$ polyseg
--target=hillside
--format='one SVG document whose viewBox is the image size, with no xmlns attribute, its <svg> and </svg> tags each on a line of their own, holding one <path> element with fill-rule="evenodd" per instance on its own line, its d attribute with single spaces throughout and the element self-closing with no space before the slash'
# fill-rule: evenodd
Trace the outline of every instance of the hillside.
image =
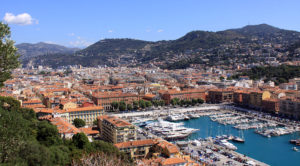
<svg viewBox="0 0 300 166">
<path fill-rule="evenodd" d="M 295 31 L 285 30 L 281 29 L 265 24 L 251 25 L 236 29 L 231 29 L 217 32 L 199 31 L 193 31 L 176 40 L 162 41 L 153 42 L 131 39 L 107 39 L 99 41 L 82 50 L 78 51 L 74 54 L 61 54 L 54 56 L 41 56 L 31 59 L 32 64 L 37 65 L 37 64 L 48 65 L 55 67 L 62 65 L 80 64 L 86 66 L 106 65 L 110 66 L 127 65 L 134 66 L 152 63 L 159 66 L 169 68 L 185 68 L 192 64 L 197 64 L 209 66 L 214 65 L 232 65 L 236 63 L 255 63 L 259 62 L 259 57 L 267 53 L 275 57 L 280 54 L 289 54 L 286 51 L 298 41 L 300 41 L 300 33 Z M 277 57 L 281 60 L 291 59 L 293 55 L 289 57 Z M 184 61 L 184 65 L 176 65 L 180 63 Z M 249 56 L 255 53 L 258 55 Z"/>
<path fill-rule="evenodd" d="M 15 46 L 18 48 L 18 52 L 21 56 L 21 59 L 31 58 L 34 57 L 47 54 L 48 55 L 50 54 L 63 53 L 65 54 L 74 53 L 80 49 L 76 48 L 70 48 L 59 45 L 46 43 L 42 42 L 40 42 L 35 44 L 27 43 L 22 43 Z"/>
</svg>

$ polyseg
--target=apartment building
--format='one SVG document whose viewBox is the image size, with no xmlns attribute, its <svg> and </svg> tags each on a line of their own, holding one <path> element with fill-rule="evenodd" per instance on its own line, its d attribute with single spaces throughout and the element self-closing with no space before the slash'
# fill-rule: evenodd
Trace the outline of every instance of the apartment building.
<svg viewBox="0 0 300 166">
<path fill-rule="evenodd" d="M 218 103 L 229 102 L 233 102 L 233 90 L 229 89 L 216 89 L 212 90 L 209 90 L 208 95 L 209 101 L 212 103 Z"/>
<path fill-rule="evenodd" d="M 73 120 L 77 118 L 84 120 L 87 123 L 85 124 L 90 126 L 94 123 L 92 122 L 96 120 L 98 116 L 102 116 L 104 114 L 104 110 L 102 106 L 88 106 L 90 107 L 86 107 L 74 108 L 66 109 L 64 113 L 68 113 L 67 114 L 66 120 L 67 119 L 69 123 L 73 123 Z"/>
<path fill-rule="evenodd" d="M 157 143 L 155 140 L 151 139 L 146 139 L 148 140 L 140 140 L 124 142 L 118 143 L 113 145 L 116 147 L 121 151 L 129 155 L 133 159 L 137 159 L 146 158 L 149 152 L 151 147 Z"/>
<path fill-rule="evenodd" d="M 100 134 L 102 139 L 108 142 L 110 142 L 116 144 L 116 143 L 132 141 L 136 140 L 137 137 L 136 132 L 136 126 L 126 121 L 115 116 L 111 116 L 105 115 L 103 116 L 99 116 L 98 119 L 98 126 L 100 130 Z"/>
<path fill-rule="evenodd" d="M 262 108 L 262 102 L 263 100 L 271 98 L 271 93 L 267 91 L 263 91 L 255 90 L 257 91 L 252 91 L 250 94 L 250 100 L 249 105 L 250 107 L 259 109 Z"/>
<path fill-rule="evenodd" d="M 199 99 L 199 98 L 205 101 L 206 101 L 206 97 L 205 90 L 201 89 L 192 89 L 188 90 L 184 90 L 180 91 L 174 90 L 169 90 L 165 91 L 165 90 L 159 92 L 159 93 L 161 97 L 165 102 L 166 104 L 170 104 L 170 101 L 175 98 L 177 98 L 181 100 L 188 100 L 195 99 Z"/>
<path fill-rule="evenodd" d="M 132 104 L 134 100 L 135 101 L 136 101 L 140 100 L 140 96 L 135 94 L 130 93 L 114 92 L 101 92 L 99 93 L 95 93 L 92 97 L 92 99 L 96 105 L 101 106 L 106 110 L 111 110 L 111 103 L 115 102 L 119 102 L 123 101 L 127 104 Z"/>
<path fill-rule="evenodd" d="M 291 118 L 300 119 L 300 99 L 295 97 L 282 97 L 284 98 L 280 98 L 279 103 L 279 108 L 280 106 L 279 113 L 280 114 Z"/>
</svg>

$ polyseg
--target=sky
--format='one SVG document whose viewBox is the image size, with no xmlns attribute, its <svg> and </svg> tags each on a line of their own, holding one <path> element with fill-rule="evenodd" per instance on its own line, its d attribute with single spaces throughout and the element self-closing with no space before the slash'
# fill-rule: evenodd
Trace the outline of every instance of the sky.
<svg viewBox="0 0 300 166">
<path fill-rule="evenodd" d="M 76 47 L 83 48 L 105 38 L 130 38 L 150 41 L 167 40 L 172 40 L 180 37 L 191 31 L 196 30 L 217 31 L 264 23 L 285 29 L 300 31 L 300 12 L 299 8 L 300 4 L 300 0 L 0 0 L 0 20 L 8 24 L 11 28 L 12 34 L 12 38 L 17 44 L 22 43 L 33 43 L 42 42 L 53 43 L 71 47 Z"/>
</svg>

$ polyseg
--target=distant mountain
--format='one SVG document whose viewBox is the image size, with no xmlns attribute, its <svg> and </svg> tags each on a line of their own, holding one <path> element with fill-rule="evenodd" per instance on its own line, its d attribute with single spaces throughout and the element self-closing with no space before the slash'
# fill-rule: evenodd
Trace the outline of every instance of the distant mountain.
<svg viewBox="0 0 300 166">
<path fill-rule="evenodd" d="M 160 65 L 165 66 L 171 65 L 175 68 L 180 67 L 181 61 L 184 62 L 183 68 L 195 63 L 204 63 L 210 65 L 215 65 L 220 62 L 220 64 L 231 65 L 236 62 L 251 63 L 255 62 L 255 59 L 247 55 L 246 59 L 239 56 L 240 54 L 245 55 L 255 51 L 270 52 L 270 49 L 265 50 L 262 48 L 264 43 L 270 43 L 274 45 L 282 45 L 282 48 L 277 48 L 271 52 L 273 54 L 277 51 L 282 51 L 300 40 L 300 32 L 281 29 L 265 24 L 261 24 L 259 25 L 249 25 L 242 28 L 225 30 L 216 32 L 202 31 L 193 31 L 176 40 L 162 41 L 153 42 L 133 39 L 107 39 L 99 41 L 82 50 L 78 51 L 74 55 L 60 53 L 53 56 L 38 56 L 30 61 L 33 65 L 41 64 L 56 67 L 64 65 L 80 64 L 84 66 L 89 66 L 106 65 L 110 66 L 127 65 L 138 65 L 149 64 L 150 61 Z"/>
<path fill-rule="evenodd" d="M 74 52 L 81 50 L 78 48 L 69 48 L 64 46 L 53 44 L 46 43 L 42 42 L 40 42 L 35 44 L 27 43 L 22 43 L 15 46 L 18 48 L 18 52 L 21 56 L 21 59 L 25 59 L 34 57 L 47 54 L 47 55 L 52 54 L 61 53 L 65 54 L 76 53 Z"/>
<path fill-rule="evenodd" d="M 249 25 L 242 28 L 236 29 L 231 29 L 226 31 L 231 31 L 247 37 L 253 38 L 255 37 L 262 38 L 266 41 L 275 40 L 280 41 L 278 40 L 283 40 L 293 42 L 295 42 L 295 39 L 299 38 L 300 34 L 299 32 L 290 30 L 286 30 L 282 29 L 266 24 L 261 24 L 257 25 Z"/>
<path fill-rule="evenodd" d="M 148 44 L 154 43 L 146 41 L 131 39 L 104 39 L 106 40 L 101 40 L 82 50 L 76 53 L 81 54 L 88 56 L 92 56 L 104 54 L 117 53 L 123 53 L 134 52 L 138 50 L 142 49 Z"/>
</svg>

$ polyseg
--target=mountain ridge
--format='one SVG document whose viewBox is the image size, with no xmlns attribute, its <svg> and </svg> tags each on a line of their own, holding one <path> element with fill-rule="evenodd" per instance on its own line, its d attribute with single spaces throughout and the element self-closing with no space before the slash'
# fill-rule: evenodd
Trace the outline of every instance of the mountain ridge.
<svg viewBox="0 0 300 166">
<path fill-rule="evenodd" d="M 189 32 L 177 39 L 173 40 L 163 40 L 154 42 L 135 39 L 124 38 L 118 39 L 107 39 L 101 40 L 93 44 L 86 48 L 71 54 L 56 56 L 63 61 L 64 58 L 59 56 L 65 56 L 68 61 L 67 65 L 72 65 L 72 57 L 77 60 L 74 64 L 82 64 L 86 66 L 105 65 L 111 66 L 141 64 L 152 62 L 162 63 L 166 64 L 175 62 L 184 58 L 195 58 L 194 56 L 205 58 L 210 58 L 205 56 L 205 54 L 217 56 L 215 55 L 220 52 L 216 49 L 220 49 L 222 45 L 234 45 L 239 44 L 242 46 L 249 45 L 253 45 L 257 47 L 264 43 L 268 43 L 290 45 L 300 40 L 300 32 L 282 29 L 266 24 L 261 24 L 257 25 L 248 25 L 241 28 L 231 29 L 215 32 L 198 30 Z M 56 60 L 47 59 L 47 56 L 39 56 L 33 60 L 39 63 L 43 61 L 42 65 L 48 65 L 53 66 L 64 65 Z M 227 61 L 225 56 L 223 60 Z M 55 65 L 53 65 L 54 61 L 55 61 Z"/>
<path fill-rule="evenodd" d="M 18 52 L 21 56 L 21 60 L 22 59 L 30 58 L 47 54 L 64 53 L 76 53 L 74 52 L 81 50 L 78 48 L 71 48 L 56 44 L 54 44 L 43 42 L 40 42 L 36 43 L 21 43 L 16 45 L 17 49 L 18 47 Z"/>
</svg>

